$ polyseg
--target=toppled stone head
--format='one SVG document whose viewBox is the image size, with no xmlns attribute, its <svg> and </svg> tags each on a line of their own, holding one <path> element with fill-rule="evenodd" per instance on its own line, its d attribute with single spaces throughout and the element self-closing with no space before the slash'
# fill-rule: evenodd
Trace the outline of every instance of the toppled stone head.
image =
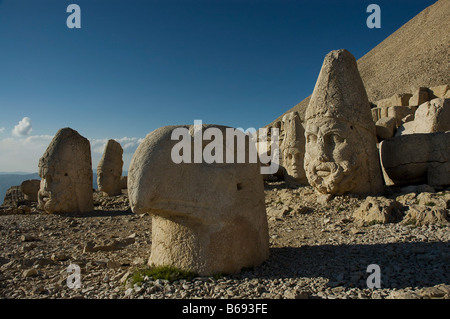
<svg viewBox="0 0 450 319">
<path fill-rule="evenodd" d="M 409 134 L 396 137 L 382 141 L 380 145 L 380 156 L 383 168 L 387 176 L 391 181 L 393 185 L 400 186 L 415 184 L 427 184 L 433 186 L 450 186 L 450 132 L 434 132 L 436 133 Z"/>
<path fill-rule="evenodd" d="M 32 180 L 26 180 L 21 183 L 20 188 L 24 195 L 24 199 L 29 201 L 36 202 L 38 201 L 38 192 L 40 188 L 40 180 L 36 180 L 34 179 Z"/>
<path fill-rule="evenodd" d="M 280 148 L 282 156 L 282 164 L 284 168 L 284 180 L 288 183 L 308 184 L 304 167 L 305 141 L 304 129 L 297 112 L 290 112 L 283 117 L 285 136 L 282 144 Z"/>
<path fill-rule="evenodd" d="M 122 187 L 121 182 L 123 162 L 122 156 L 123 154 L 123 150 L 120 144 L 116 141 L 111 139 L 107 143 L 102 157 L 98 165 L 97 170 L 97 182 L 99 190 L 104 192 L 110 196 L 118 195 L 122 193 L 121 192 Z"/>
<path fill-rule="evenodd" d="M 382 178 L 376 145 L 376 129 L 372 119 L 369 101 L 357 67 L 356 59 L 347 50 L 339 50 L 331 52 L 326 56 L 305 115 L 305 133 L 306 141 L 304 166 L 309 183 L 317 190 L 322 193 L 334 194 L 355 193 L 378 193 L 382 191 L 383 185 Z"/>
<path fill-rule="evenodd" d="M 39 208 L 51 213 L 89 212 L 93 210 L 93 192 L 92 185 L 93 177 L 91 159 L 90 142 L 76 131 L 70 128 L 63 128 L 58 131 L 45 152 L 39 162 L 39 174 L 41 178 L 41 182 L 38 197 Z"/>
<path fill-rule="evenodd" d="M 213 163 L 186 161 L 176 164 L 172 159 L 171 153 L 175 150 L 186 155 L 186 150 L 175 149 L 179 136 L 172 140 L 172 134 L 176 129 L 184 128 L 187 133 L 188 144 L 195 148 L 192 126 L 166 126 L 149 133 L 137 149 L 131 161 L 128 177 L 128 191 L 131 208 L 136 213 L 150 212 L 152 216 L 152 242 L 151 253 L 148 263 L 158 265 L 171 265 L 203 275 L 239 272 L 241 268 L 255 266 L 263 262 L 269 255 L 268 227 L 264 199 L 264 186 L 259 163 Z M 225 146 L 225 126 L 202 126 L 205 133 L 211 128 L 223 133 L 224 140 L 216 145 Z M 210 143 L 204 141 L 200 148 L 205 151 Z"/>
</svg>

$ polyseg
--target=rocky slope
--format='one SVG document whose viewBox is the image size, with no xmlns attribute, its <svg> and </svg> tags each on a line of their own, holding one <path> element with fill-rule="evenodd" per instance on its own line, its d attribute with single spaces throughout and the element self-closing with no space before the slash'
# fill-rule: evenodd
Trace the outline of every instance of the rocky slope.
<svg viewBox="0 0 450 319">
<path fill-rule="evenodd" d="M 446 15 L 450 10 L 450 1 L 440 0 L 426 8 L 369 52 L 358 60 L 358 67 L 370 101 L 374 102 L 391 96 L 398 92 L 409 93 L 419 87 L 431 87 L 450 82 L 450 22 Z M 297 111 L 303 121 L 305 109 L 308 105 L 310 97 L 307 97 L 271 123 L 278 121 L 288 112 Z"/>
<path fill-rule="evenodd" d="M 144 277 L 142 281 L 133 285 L 131 277 L 134 271 L 145 265 L 151 247 L 151 218 L 148 214 L 136 215 L 130 211 L 126 194 L 107 198 L 95 193 L 95 211 L 86 215 L 52 215 L 39 212 L 34 205 L 17 208 L 0 207 L 0 297 L 5 298 L 250 298 L 346 298 L 450 298 L 450 229 L 448 221 L 421 225 L 415 222 L 399 221 L 395 223 L 364 222 L 354 217 L 354 213 L 368 199 L 351 196 L 317 196 L 311 187 L 288 187 L 282 182 L 267 182 L 265 188 L 270 237 L 271 257 L 258 267 L 243 270 L 240 274 L 209 277 L 198 277 L 188 280 L 169 281 Z M 450 189 L 435 190 L 426 186 L 402 189 L 387 188 L 382 198 L 397 202 L 404 216 L 411 206 L 421 206 L 425 211 L 431 207 L 443 209 L 448 216 L 450 201 Z M 374 263 L 381 267 L 381 289 L 367 289 L 367 266 Z M 66 284 L 70 273 L 66 269 L 72 263 L 81 267 L 81 289 L 71 289 Z"/>
</svg>

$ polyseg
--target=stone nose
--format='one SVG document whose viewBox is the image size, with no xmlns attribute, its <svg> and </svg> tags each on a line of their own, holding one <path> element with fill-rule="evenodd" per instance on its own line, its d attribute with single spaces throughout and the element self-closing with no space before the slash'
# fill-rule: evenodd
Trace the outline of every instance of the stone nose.
<svg viewBox="0 0 450 319">
<path fill-rule="evenodd" d="M 318 136 L 317 139 L 317 156 L 318 160 L 322 162 L 326 162 L 329 161 L 329 156 L 327 146 L 326 144 L 323 136 Z"/>
<path fill-rule="evenodd" d="M 41 188 L 46 191 L 49 191 L 51 182 L 52 182 L 52 175 L 48 174 L 46 174 L 42 180 L 41 183 Z"/>
</svg>

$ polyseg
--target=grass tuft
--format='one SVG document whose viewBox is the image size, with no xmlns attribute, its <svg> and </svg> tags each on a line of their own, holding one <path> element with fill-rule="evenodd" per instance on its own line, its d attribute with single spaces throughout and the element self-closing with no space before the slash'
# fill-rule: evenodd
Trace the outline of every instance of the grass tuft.
<svg viewBox="0 0 450 319">
<path fill-rule="evenodd" d="M 142 268 L 136 269 L 130 276 L 132 285 L 136 284 L 140 285 L 145 277 L 152 278 L 152 280 L 162 279 L 171 282 L 183 279 L 187 280 L 191 280 L 198 275 L 194 273 L 195 272 L 182 270 L 178 268 L 171 266 L 147 266 Z"/>
</svg>

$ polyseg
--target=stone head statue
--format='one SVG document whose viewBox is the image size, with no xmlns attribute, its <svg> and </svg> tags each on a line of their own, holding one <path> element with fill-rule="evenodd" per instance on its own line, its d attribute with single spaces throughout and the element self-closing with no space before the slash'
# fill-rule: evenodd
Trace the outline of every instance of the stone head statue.
<svg viewBox="0 0 450 319">
<path fill-rule="evenodd" d="M 134 213 L 148 212 L 152 214 L 152 244 L 149 264 L 174 266 L 204 275 L 238 272 L 241 268 L 254 266 L 265 260 L 269 255 L 267 218 L 265 210 L 263 181 L 259 163 L 207 163 L 206 160 L 174 163 L 173 153 L 186 155 L 191 150 L 175 148 L 179 141 L 178 134 L 172 141 L 172 134 L 181 129 L 187 132 L 184 136 L 192 150 L 197 147 L 194 142 L 193 126 L 185 126 L 166 126 L 149 133 L 137 149 L 130 164 L 128 178 L 128 192 L 131 207 Z M 217 133 L 223 134 L 223 141 L 218 141 L 217 148 L 225 147 L 226 134 L 224 126 L 202 126 L 206 136 L 207 129 L 213 129 Z M 200 147 L 201 151 L 207 150 L 209 141 L 203 141 Z M 189 154 L 186 159 L 192 159 Z"/>
<path fill-rule="evenodd" d="M 282 156 L 282 164 L 284 168 L 284 177 L 286 182 L 289 183 L 308 184 L 304 167 L 305 142 L 304 129 L 297 112 L 290 112 L 283 116 L 284 130 L 284 139 L 280 148 Z"/>
<path fill-rule="evenodd" d="M 375 125 L 372 119 L 369 101 L 353 55 L 345 50 L 337 50 L 329 53 L 325 58 L 309 104 L 305 114 L 305 133 L 306 141 L 304 166 L 309 183 L 321 193 L 335 194 L 354 193 L 378 193 L 382 191 L 383 185 L 376 143 L 376 132 Z"/>
<path fill-rule="evenodd" d="M 111 196 L 117 195 L 121 194 L 122 187 L 121 182 L 123 162 L 122 155 L 123 157 L 123 150 L 121 146 L 117 141 L 110 139 L 107 143 L 102 157 L 98 165 L 97 170 L 97 182 L 99 190 L 104 192 Z"/>
<path fill-rule="evenodd" d="M 93 210 L 93 187 L 92 183 L 93 177 L 91 159 L 90 142 L 76 131 L 70 128 L 63 128 L 58 131 L 45 152 L 39 162 L 39 174 L 41 178 L 40 188 L 38 194 L 38 203 L 40 208 L 50 213 L 57 212 L 61 213 L 76 212 L 89 212 Z"/>
</svg>

